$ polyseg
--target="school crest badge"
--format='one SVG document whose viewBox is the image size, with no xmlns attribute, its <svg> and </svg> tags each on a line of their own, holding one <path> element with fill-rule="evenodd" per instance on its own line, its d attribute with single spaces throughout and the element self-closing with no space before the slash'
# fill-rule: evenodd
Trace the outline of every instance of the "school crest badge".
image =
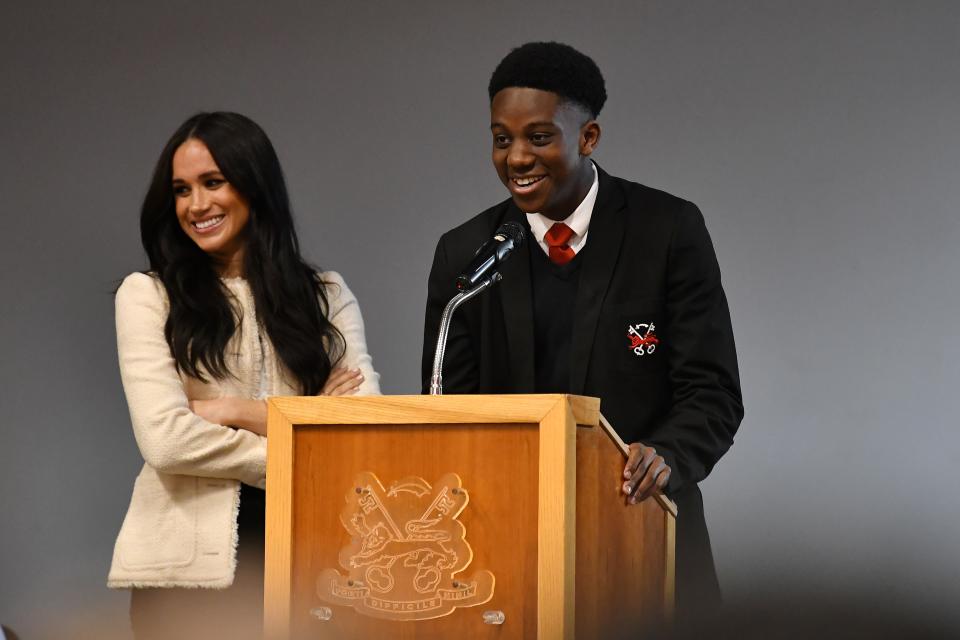
<svg viewBox="0 0 960 640">
<path fill-rule="evenodd" d="M 653 322 L 628 325 L 627 336 L 630 342 L 629 347 L 637 357 L 642 357 L 653 354 L 656 350 L 657 346 L 660 342 L 655 332 L 655 326 Z"/>
<path fill-rule="evenodd" d="M 459 476 L 453 473 L 444 475 L 432 486 L 421 477 L 406 477 L 385 488 L 374 473 L 361 472 L 345 496 L 346 504 L 340 515 L 341 523 L 352 538 L 349 544 L 340 551 L 339 563 L 346 573 L 330 568 L 323 570 L 317 579 L 317 594 L 325 602 L 353 607 L 358 613 L 395 620 L 422 620 L 450 615 L 457 607 L 475 606 L 489 601 L 493 597 L 495 578 L 490 571 L 477 571 L 468 579 L 457 576 L 472 562 L 473 552 L 465 537 L 465 527 L 457 518 L 467 505 L 469 498 Z"/>
</svg>

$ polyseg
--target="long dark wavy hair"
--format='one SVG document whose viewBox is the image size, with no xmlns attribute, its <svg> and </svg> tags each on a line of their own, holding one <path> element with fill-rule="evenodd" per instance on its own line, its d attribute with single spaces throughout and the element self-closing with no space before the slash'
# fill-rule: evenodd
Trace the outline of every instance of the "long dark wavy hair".
<svg viewBox="0 0 960 640">
<path fill-rule="evenodd" d="M 170 308 L 164 334 L 178 368 L 187 374 L 204 381 L 203 370 L 218 380 L 231 375 L 223 354 L 238 325 L 237 309 L 230 303 L 230 292 L 219 277 L 212 259 L 187 236 L 176 218 L 171 161 L 177 149 L 188 139 L 199 139 L 208 149 L 225 179 L 249 202 L 250 214 L 245 233 L 244 275 L 251 287 L 257 314 L 282 362 L 301 384 L 303 395 L 317 395 L 344 352 L 344 338 L 327 318 L 328 301 L 317 271 L 301 257 L 282 169 L 274 149 L 265 132 L 250 119 L 237 113 L 216 112 L 196 114 L 181 125 L 169 140 L 159 158 L 141 210 L 141 239 L 149 259 L 150 269 L 162 281 L 169 298 Z"/>
</svg>

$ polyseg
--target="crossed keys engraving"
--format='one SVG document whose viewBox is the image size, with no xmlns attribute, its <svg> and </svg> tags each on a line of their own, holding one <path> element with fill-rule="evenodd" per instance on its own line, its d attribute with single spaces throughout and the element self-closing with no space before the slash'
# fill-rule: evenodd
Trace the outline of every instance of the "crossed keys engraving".
<svg viewBox="0 0 960 640">
<path fill-rule="evenodd" d="M 420 477 L 408 477 L 393 483 L 386 490 L 373 472 L 362 472 L 355 479 L 354 487 L 345 494 L 346 504 L 340 515 L 341 522 L 351 537 L 351 544 L 341 549 L 339 563 L 349 574 L 344 576 L 334 569 L 324 569 L 318 578 L 317 591 L 321 599 L 336 604 L 347 604 L 363 614 L 400 620 L 415 620 L 433 618 L 451 614 L 456 607 L 471 606 L 488 601 L 493 596 L 494 576 L 488 571 L 479 571 L 467 582 L 452 577 L 466 568 L 472 560 L 473 553 L 465 538 L 465 527 L 457 518 L 468 502 L 468 495 L 456 473 L 445 474 L 433 487 Z"/>
</svg>

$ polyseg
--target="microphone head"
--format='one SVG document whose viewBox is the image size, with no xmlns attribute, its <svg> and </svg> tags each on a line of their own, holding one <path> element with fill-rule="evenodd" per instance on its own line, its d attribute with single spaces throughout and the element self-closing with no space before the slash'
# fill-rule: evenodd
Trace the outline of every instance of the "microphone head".
<svg viewBox="0 0 960 640">
<path fill-rule="evenodd" d="M 501 242 L 509 239 L 513 240 L 514 246 L 516 249 L 523 245 L 526 235 L 522 225 L 513 221 L 509 221 L 502 224 L 497 230 L 493 238 Z"/>
<path fill-rule="evenodd" d="M 522 246 L 526 235 L 523 226 L 513 221 L 502 224 L 498 229 L 494 236 L 480 247 L 475 254 L 471 262 L 456 280 L 456 287 L 461 291 L 466 291 L 472 288 L 485 277 L 496 270 L 497 265 L 508 258 L 512 251 Z M 499 273 L 494 281 L 499 281 Z"/>
</svg>

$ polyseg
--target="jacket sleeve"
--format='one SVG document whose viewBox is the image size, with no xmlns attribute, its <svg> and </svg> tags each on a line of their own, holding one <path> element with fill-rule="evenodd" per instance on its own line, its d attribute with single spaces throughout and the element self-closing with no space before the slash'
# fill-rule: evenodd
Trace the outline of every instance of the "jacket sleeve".
<svg viewBox="0 0 960 640">
<path fill-rule="evenodd" d="M 164 335 L 164 326 L 168 311 L 166 296 L 161 283 L 151 276 L 135 272 L 126 278 L 116 293 L 116 325 L 120 373 L 137 444 L 147 464 L 163 473 L 235 479 L 254 486 L 265 486 L 266 439 L 249 431 L 210 423 L 189 410 L 187 396 Z"/>
<path fill-rule="evenodd" d="M 423 394 L 428 394 L 430 390 L 433 364 L 441 319 L 445 307 L 452 297 L 458 293 L 454 285 L 456 275 L 450 267 L 447 252 L 447 237 L 446 233 L 438 242 L 428 281 L 427 301 L 425 314 L 421 369 Z M 442 371 L 444 393 L 476 393 L 479 387 L 478 364 L 473 342 L 470 336 L 462 308 L 453 318 L 449 331 Z"/>
<path fill-rule="evenodd" d="M 339 273 L 331 271 L 320 274 L 321 280 L 325 283 L 329 307 L 328 316 L 331 322 L 343 335 L 345 342 L 345 351 L 339 365 L 360 369 L 364 379 L 358 391 L 358 395 L 380 395 L 379 375 L 374 369 L 371 356 L 367 349 L 364 324 L 358 302 Z"/>
<path fill-rule="evenodd" d="M 719 459 L 730 447 L 743 415 L 743 410 L 736 353 L 728 306 L 714 249 L 699 209 L 688 201 L 680 211 L 671 243 L 667 273 L 666 313 L 671 345 L 668 363 L 672 392 L 671 409 L 648 440 L 667 461 L 672 470 L 667 492 L 674 493 L 705 478 Z"/>
</svg>

